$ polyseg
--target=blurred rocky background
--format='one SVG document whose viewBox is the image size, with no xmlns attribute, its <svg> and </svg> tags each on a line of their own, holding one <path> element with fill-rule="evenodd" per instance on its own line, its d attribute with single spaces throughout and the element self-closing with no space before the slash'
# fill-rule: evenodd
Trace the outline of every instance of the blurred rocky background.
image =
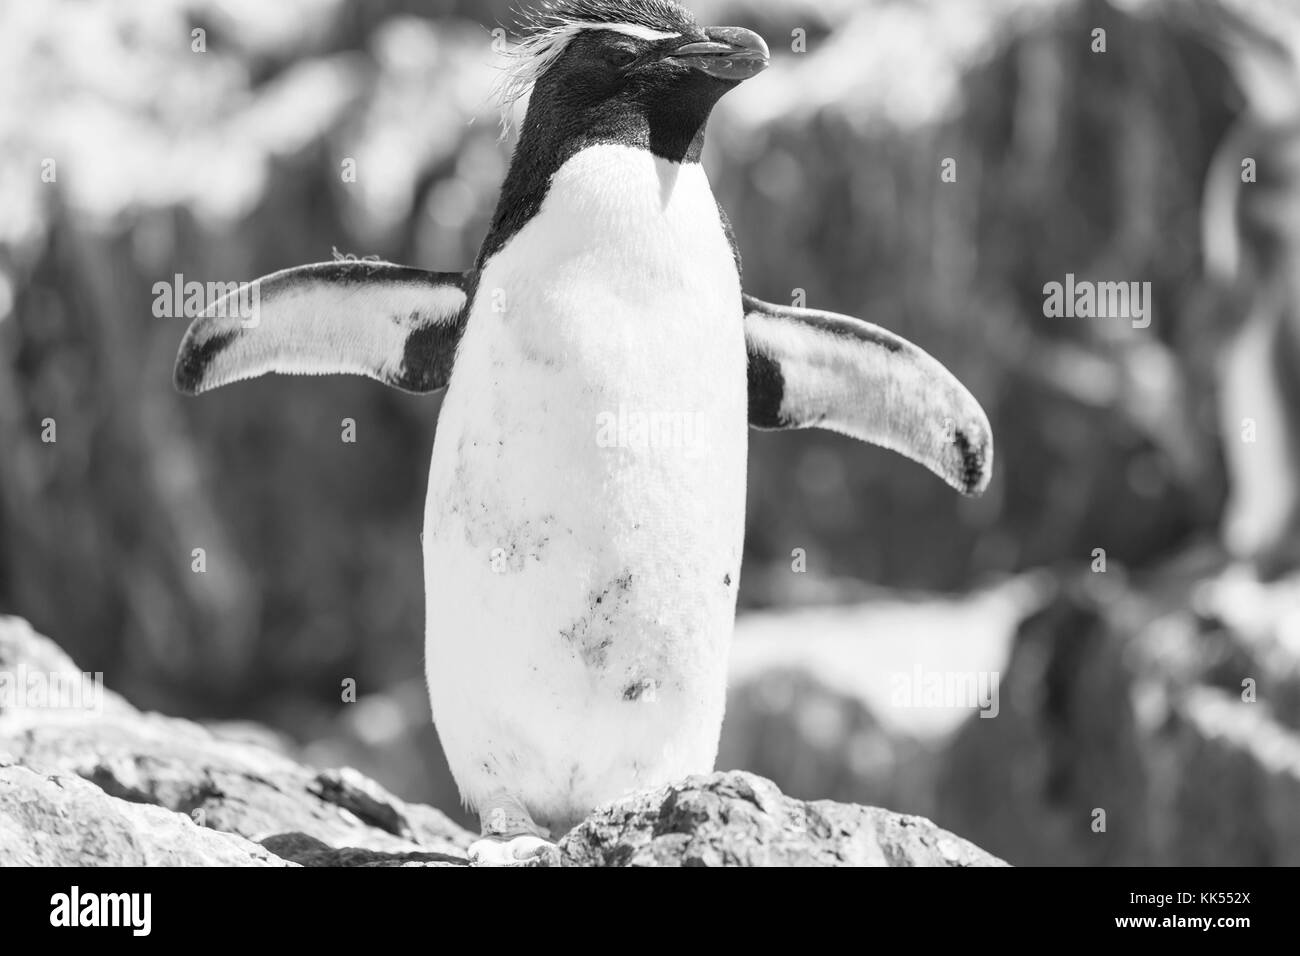
<svg viewBox="0 0 1300 956">
<path fill-rule="evenodd" d="M 1294 513 L 1271 522 L 1267 555 L 1220 545 L 1238 432 L 1219 367 L 1250 325 L 1276 330 L 1257 380 L 1288 379 L 1300 234 L 1300 93 L 1261 104 L 1259 89 L 1287 91 L 1288 5 L 1215 0 L 697 0 L 698 18 L 758 28 L 776 54 L 772 71 L 723 100 L 712 127 L 705 163 L 737 229 L 753 294 L 868 317 L 909 337 L 948 365 L 988 409 L 998 444 L 997 474 L 986 498 L 966 502 L 904 460 L 826 433 L 755 435 L 733 690 L 719 767 L 755 771 L 797 798 L 827 798 L 923 814 L 1013 864 L 1300 864 L 1300 586 L 1288 557 Z M 314 765 L 354 765 L 403 798 L 459 811 L 431 724 L 422 680 L 423 608 L 419 531 L 439 399 L 404 396 L 362 379 L 265 379 L 194 402 L 171 390 L 171 366 L 186 320 L 153 317 L 155 282 L 244 280 L 341 251 L 452 271 L 472 263 L 510 154 L 493 100 L 493 28 L 510 25 L 507 3 L 460 0 L 159 0 L 147 3 L 54 1 L 0 6 L 0 612 L 21 615 L 137 706 L 214 723 L 257 721 Z M 1043 286 L 1067 275 L 1152 283 L 1153 323 L 1044 317 Z M 998 716 L 898 697 L 933 674 L 999 674 Z M 1220 222 L 1212 218 L 1215 173 L 1235 184 L 1241 153 L 1259 159 L 1264 210 L 1231 199 Z M 1236 271 L 1209 279 L 1203 234 L 1236 248 Z M 1261 447 L 1289 450 L 1292 401 L 1285 396 Z M 1286 453 L 1266 499 L 1289 502 L 1300 488 Z M 357 443 L 340 441 L 342 419 L 357 422 Z"/>
</svg>

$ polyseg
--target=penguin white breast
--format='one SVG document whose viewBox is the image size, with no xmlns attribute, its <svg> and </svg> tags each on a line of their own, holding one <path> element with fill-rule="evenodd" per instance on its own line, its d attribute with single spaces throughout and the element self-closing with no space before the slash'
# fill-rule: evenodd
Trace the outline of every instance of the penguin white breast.
<svg viewBox="0 0 1300 956">
<path fill-rule="evenodd" d="M 739 278 L 703 168 L 666 162 L 643 149 L 601 144 L 576 154 L 556 173 L 540 211 L 485 265 L 441 415 L 431 471 L 424 535 L 428 613 L 427 670 L 435 722 L 463 796 L 473 806 L 500 789 L 518 796 L 539 821 L 566 822 L 630 789 L 713 768 L 724 703 L 726 658 L 734 617 L 743 536 L 747 439 L 746 355 Z"/>
</svg>

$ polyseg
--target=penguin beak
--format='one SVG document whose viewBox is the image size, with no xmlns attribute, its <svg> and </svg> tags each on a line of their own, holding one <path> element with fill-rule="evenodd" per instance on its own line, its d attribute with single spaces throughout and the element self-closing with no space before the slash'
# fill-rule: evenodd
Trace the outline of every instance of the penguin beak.
<svg viewBox="0 0 1300 956">
<path fill-rule="evenodd" d="M 756 76 L 769 66 L 771 52 L 762 37 L 747 29 L 735 27 L 712 27 L 705 30 L 706 41 L 689 43 L 670 51 L 664 60 L 694 69 L 716 78 L 738 83 Z"/>
</svg>

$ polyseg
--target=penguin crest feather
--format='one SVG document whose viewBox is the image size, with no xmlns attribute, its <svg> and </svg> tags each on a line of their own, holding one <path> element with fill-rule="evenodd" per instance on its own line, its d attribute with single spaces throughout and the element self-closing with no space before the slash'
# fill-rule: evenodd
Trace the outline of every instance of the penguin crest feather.
<svg viewBox="0 0 1300 956">
<path fill-rule="evenodd" d="M 672 0 L 549 0 L 544 3 L 519 11 L 515 17 L 522 37 L 504 51 L 508 59 L 497 85 L 503 135 L 508 131 L 513 109 L 532 89 L 536 83 L 563 54 L 571 40 L 584 31 L 603 29 L 650 41 L 664 40 L 699 31 L 691 15 Z"/>
</svg>

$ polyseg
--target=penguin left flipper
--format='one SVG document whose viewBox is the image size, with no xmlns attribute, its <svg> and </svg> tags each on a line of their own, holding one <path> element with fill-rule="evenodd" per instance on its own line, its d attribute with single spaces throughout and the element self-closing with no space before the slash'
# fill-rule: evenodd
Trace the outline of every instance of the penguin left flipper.
<svg viewBox="0 0 1300 956">
<path fill-rule="evenodd" d="M 461 273 L 435 273 L 378 261 L 352 260 L 300 266 L 257 279 L 213 303 L 192 323 L 181 344 L 173 376 L 177 389 L 193 396 L 221 386 L 271 373 L 295 375 L 356 374 L 414 394 L 436 391 L 448 384 L 456 348 L 464 328 L 467 279 Z"/>
<path fill-rule="evenodd" d="M 993 443 L 989 420 L 975 398 L 944 366 L 913 344 L 877 326 L 839 314 L 775 305 L 744 295 L 745 323 L 748 356 L 749 420 L 752 427 L 767 430 L 819 427 L 890 449 L 923 465 L 964 495 L 978 495 L 986 489 L 992 473 Z"/>
</svg>

